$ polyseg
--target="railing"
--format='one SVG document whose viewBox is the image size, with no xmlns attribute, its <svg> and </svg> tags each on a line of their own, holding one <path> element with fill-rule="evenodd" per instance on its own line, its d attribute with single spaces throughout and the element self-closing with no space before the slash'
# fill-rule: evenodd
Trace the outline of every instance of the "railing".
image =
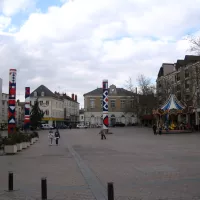
<svg viewBox="0 0 200 200">
<path fill-rule="evenodd" d="M 47 179 L 48 178 L 45 177 L 41 178 L 41 200 L 46 200 L 48 199 L 47 184 Z M 109 182 L 108 184 L 107 182 L 107 192 L 108 200 L 114 200 L 114 186 L 113 182 Z M 13 192 L 14 190 L 14 179 L 13 172 L 9 171 L 11 172 L 8 172 L 8 190 L 6 191 L 10 192 Z"/>
</svg>

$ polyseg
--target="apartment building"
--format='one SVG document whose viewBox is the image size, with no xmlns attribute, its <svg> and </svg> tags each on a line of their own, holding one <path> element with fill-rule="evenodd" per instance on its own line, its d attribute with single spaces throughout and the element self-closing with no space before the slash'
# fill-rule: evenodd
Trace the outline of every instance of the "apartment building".
<svg viewBox="0 0 200 200">
<path fill-rule="evenodd" d="M 56 95 L 45 86 L 43 85 L 41 85 L 30 94 L 30 104 L 33 105 L 37 99 L 39 102 L 39 106 L 40 108 L 44 113 L 43 123 L 48 123 L 48 124 L 57 126 L 58 125 L 64 123 L 64 106 L 63 101 L 60 97 Z"/>
<path fill-rule="evenodd" d="M 2 113 L 2 80 L 0 77 L 0 110 Z M 2 115 L 4 114 L 0 113 L 0 125 L 2 122 Z"/>
<path fill-rule="evenodd" d="M 54 93 L 61 98 L 63 100 L 64 104 L 64 117 L 65 123 L 70 124 L 73 126 L 76 126 L 77 122 L 78 124 L 79 118 L 79 103 L 77 97 L 77 95 L 73 94 L 72 94 L 70 98 L 66 93 L 61 94 L 57 92 Z"/>
<path fill-rule="evenodd" d="M 1 100 L 2 104 L 2 114 L 1 112 L 2 116 L 1 114 L 2 118 L 2 124 L 7 124 L 8 122 L 8 101 L 9 95 L 5 93 L 2 93 L 2 102 Z"/>
<path fill-rule="evenodd" d="M 77 123 L 79 114 L 79 104 L 77 101 L 77 95 L 72 95 L 74 98 L 71 98 L 65 94 L 61 94 L 57 92 L 54 93 L 47 88 L 46 86 L 42 85 L 35 90 L 30 94 L 30 97 L 31 105 L 34 105 L 35 101 L 38 99 L 40 108 L 45 114 L 44 113 L 43 123 L 47 123 L 54 126 L 58 126 L 65 123 Z"/>
<path fill-rule="evenodd" d="M 199 96 L 200 78 L 200 56 L 185 55 L 184 60 L 177 60 L 175 64 L 162 65 L 159 71 L 157 79 L 157 89 L 158 105 L 161 106 L 168 98 L 171 93 L 175 94 L 178 100 L 184 104 L 186 108 L 185 112 L 188 113 L 184 116 L 181 116 L 182 118 L 185 117 L 185 121 L 198 125 L 199 125 L 200 100 Z M 180 116 L 178 120 L 181 120 Z"/>
<path fill-rule="evenodd" d="M 114 85 L 110 85 L 109 90 L 109 125 L 113 125 L 117 122 L 121 122 L 125 124 L 126 125 L 134 123 L 136 123 L 137 119 L 137 117 L 136 112 L 132 112 L 132 110 L 127 108 L 132 108 L 133 104 L 133 93 L 122 88 L 118 88 Z M 102 98 L 103 90 L 102 88 L 98 88 L 94 90 L 87 93 L 83 95 L 84 97 L 84 119 L 86 124 L 90 124 L 92 126 L 98 124 L 102 124 L 103 120 L 102 117 L 102 103 L 103 99 Z"/>
</svg>

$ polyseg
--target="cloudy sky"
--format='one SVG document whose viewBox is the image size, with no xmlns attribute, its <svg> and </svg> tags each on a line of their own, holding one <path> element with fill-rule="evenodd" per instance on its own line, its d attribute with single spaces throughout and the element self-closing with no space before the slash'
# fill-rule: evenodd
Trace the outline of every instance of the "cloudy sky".
<svg viewBox="0 0 200 200">
<path fill-rule="evenodd" d="M 0 77 L 3 78 L 3 92 L 8 92 L 8 72 L 10 68 L 15 68 L 18 70 L 17 79 L 17 98 L 24 100 L 24 86 L 30 86 L 32 90 L 36 89 L 39 85 L 43 84 L 53 91 L 66 92 L 69 96 L 73 92 L 77 94 L 81 105 L 83 105 L 83 94 L 101 86 L 102 79 L 108 79 L 110 84 L 114 84 L 118 87 L 124 87 L 126 82 L 131 76 L 134 81 L 139 74 L 143 74 L 155 80 L 159 69 L 163 62 L 170 62 L 174 63 L 178 59 L 183 59 L 185 54 L 192 54 L 188 51 L 188 43 L 185 37 L 189 34 L 197 34 L 200 30 L 200 0 L 193 0 L 192 2 L 187 0 L 167 0 L 169 1 L 161 0 L 0 0 Z"/>
</svg>

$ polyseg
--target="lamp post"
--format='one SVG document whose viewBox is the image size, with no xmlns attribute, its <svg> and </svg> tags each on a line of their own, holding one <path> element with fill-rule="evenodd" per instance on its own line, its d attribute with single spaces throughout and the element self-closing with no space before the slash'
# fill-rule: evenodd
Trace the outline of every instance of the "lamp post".
<svg viewBox="0 0 200 200">
<path fill-rule="evenodd" d="M 199 130 L 199 117 L 198 113 L 199 99 L 199 88 L 197 84 L 196 93 L 196 107 L 195 114 L 195 118 L 196 124 L 195 122 L 196 126 L 196 129 Z"/>
</svg>

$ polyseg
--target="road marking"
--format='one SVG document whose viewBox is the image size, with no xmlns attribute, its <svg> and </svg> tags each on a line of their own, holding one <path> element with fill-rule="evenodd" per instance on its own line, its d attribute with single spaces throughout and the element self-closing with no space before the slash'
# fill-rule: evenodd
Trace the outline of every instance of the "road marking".
<svg viewBox="0 0 200 200">
<path fill-rule="evenodd" d="M 69 152 L 72 154 L 83 176 L 92 192 L 96 199 L 97 200 L 105 200 L 107 199 L 106 190 L 99 180 L 86 164 L 84 162 L 80 156 L 73 148 L 73 147 L 68 145 Z"/>
</svg>

